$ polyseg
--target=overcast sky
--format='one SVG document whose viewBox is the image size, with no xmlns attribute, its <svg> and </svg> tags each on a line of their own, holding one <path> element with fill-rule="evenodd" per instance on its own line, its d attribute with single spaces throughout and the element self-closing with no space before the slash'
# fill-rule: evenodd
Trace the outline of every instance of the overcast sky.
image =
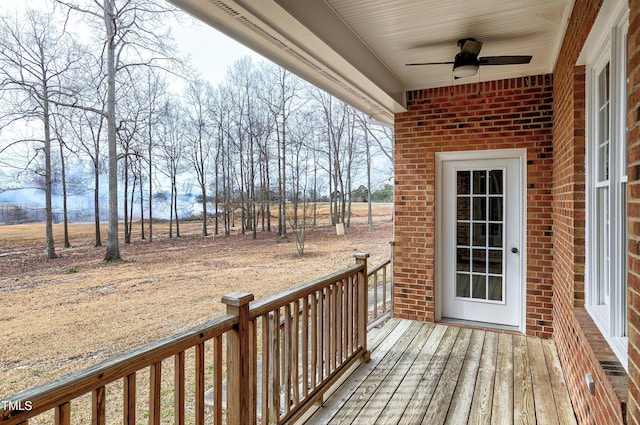
<svg viewBox="0 0 640 425">
<path fill-rule="evenodd" d="M 193 66 L 197 68 L 203 78 L 211 82 L 214 86 L 223 79 L 229 67 L 239 58 L 246 55 L 250 55 L 256 58 L 262 57 L 239 43 L 207 25 L 190 17 L 186 12 L 182 12 L 188 18 L 179 23 L 172 24 L 172 33 L 182 54 L 190 56 Z M 0 0 L 0 13 L 13 10 L 23 10 L 28 7 L 41 8 L 51 3 L 46 0 Z"/>
</svg>

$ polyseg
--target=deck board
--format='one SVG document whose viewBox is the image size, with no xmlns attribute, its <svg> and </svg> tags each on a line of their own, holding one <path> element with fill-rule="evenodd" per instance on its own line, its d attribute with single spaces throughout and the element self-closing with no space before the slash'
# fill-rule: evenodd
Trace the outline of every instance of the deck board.
<svg viewBox="0 0 640 425">
<path fill-rule="evenodd" d="M 417 388 L 422 378 L 422 375 L 428 366 L 445 334 L 446 328 L 439 325 L 433 329 L 428 338 L 423 345 L 421 350 L 413 364 L 387 404 L 388 408 L 383 411 L 375 423 L 377 425 L 389 425 L 398 423 Z"/>
<path fill-rule="evenodd" d="M 477 377 L 469 419 L 469 423 L 474 424 L 491 424 L 491 418 L 496 367 L 498 342 L 498 334 L 490 331 L 485 337 L 485 341 L 482 352 L 480 362 L 480 366 Z"/>
<path fill-rule="evenodd" d="M 435 423 L 443 423 L 447 415 L 458 380 L 470 342 L 472 333 L 472 329 L 461 329 L 447 362 L 432 399 L 426 411 L 422 424 L 427 425 Z"/>
<path fill-rule="evenodd" d="M 445 421 L 445 425 L 453 425 L 466 424 L 469 416 L 475 385 L 466 384 L 468 385 L 457 385 L 450 404 L 448 414 Z M 480 330 L 474 330 L 471 339 L 459 379 L 460 383 L 475 383 L 479 369 L 482 350 L 486 333 Z"/>
<path fill-rule="evenodd" d="M 379 332 L 372 344 L 371 362 L 358 365 L 349 378 L 345 379 L 319 409 L 305 417 L 305 424 L 350 424 L 355 423 L 383 425 L 398 424 L 545 424 L 574 425 L 576 422 L 557 354 L 553 341 L 503 332 L 421 323 L 395 319 Z"/>
<path fill-rule="evenodd" d="M 527 338 L 521 335 L 513 336 L 514 390 L 514 423 L 524 425 L 536 424 L 535 406 L 533 395 L 533 388 L 531 378 L 529 354 L 527 344 Z"/>
<path fill-rule="evenodd" d="M 364 381 L 351 396 L 348 401 L 337 413 L 333 419 L 329 421 L 329 424 L 337 424 L 352 423 L 365 405 L 381 384 L 384 379 L 402 356 L 406 348 L 414 338 L 421 326 L 415 322 L 410 325 L 399 340 L 394 346 L 396 349 L 390 351 L 380 362 Z"/>
<path fill-rule="evenodd" d="M 450 327 L 446 330 L 445 334 L 421 379 L 416 390 L 410 400 L 405 412 L 398 422 L 399 424 L 414 425 L 420 423 L 427 407 L 431 400 L 449 357 L 451 351 L 455 343 L 460 328 Z"/>
<path fill-rule="evenodd" d="M 513 374 L 513 344 L 512 335 L 504 333 L 500 333 L 498 339 L 498 352 L 494 392 L 491 419 L 491 423 L 497 425 L 509 425 L 513 424 L 513 391 L 514 387 Z"/>
</svg>

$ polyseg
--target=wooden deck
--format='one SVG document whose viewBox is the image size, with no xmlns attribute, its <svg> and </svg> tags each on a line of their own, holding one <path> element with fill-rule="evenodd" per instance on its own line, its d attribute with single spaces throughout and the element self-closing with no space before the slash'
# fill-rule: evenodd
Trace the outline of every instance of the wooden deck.
<svg viewBox="0 0 640 425">
<path fill-rule="evenodd" d="M 515 334 L 392 319 L 373 339 L 369 345 L 372 361 L 358 365 L 325 402 L 323 406 L 306 416 L 301 423 L 312 424 L 427 424 L 431 425 L 446 424 L 538 424 L 547 425 L 576 423 L 556 351 L 552 341 Z"/>
</svg>

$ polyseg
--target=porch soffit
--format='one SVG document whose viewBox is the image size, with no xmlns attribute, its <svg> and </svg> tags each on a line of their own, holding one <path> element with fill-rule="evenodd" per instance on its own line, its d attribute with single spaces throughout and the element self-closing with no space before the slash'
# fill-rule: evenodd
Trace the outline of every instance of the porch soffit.
<svg viewBox="0 0 640 425">
<path fill-rule="evenodd" d="M 393 114 L 404 111 L 406 90 L 418 89 L 518 77 L 552 72 L 574 0 L 424 0 L 420 1 L 410 0 L 169 0 L 177 6 L 271 60 L 382 122 L 393 123 Z M 407 67 L 405 63 L 451 61 L 458 51 L 457 39 L 474 37 L 484 43 L 480 56 L 517 55 L 533 55 L 531 63 L 526 65 L 482 66 L 477 76 L 453 81 L 451 64 Z"/>
</svg>

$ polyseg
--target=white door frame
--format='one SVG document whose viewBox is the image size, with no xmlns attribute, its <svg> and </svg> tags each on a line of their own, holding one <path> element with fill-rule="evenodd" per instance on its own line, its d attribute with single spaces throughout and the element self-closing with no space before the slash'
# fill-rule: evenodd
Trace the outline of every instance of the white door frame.
<svg viewBox="0 0 640 425">
<path fill-rule="evenodd" d="M 527 262 L 526 217 L 527 199 L 526 184 L 527 180 L 526 171 L 527 150 L 523 149 L 501 149 L 495 150 L 443 152 L 435 153 L 435 273 L 434 277 L 435 305 L 435 317 L 436 321 L 442 320 L 442 299 L 444 291 L 442 287 L 442 269 L 443 237 L 442 220 L 444 211 L 442 175 L 443 171 L 443 164 L 448 161 L 506 159 L 515 158 L 519 160 L 520 168 L 520 175 L 521 201 L 519 219 L 520 217 L 520 236 L 521 244 L 519 248 L 520 252 L 520 278 L 521 284 L 520 307 L 520 325 L 518 330 L 524 334 L 526 327 L 526 278 Z"/>
</svg>

